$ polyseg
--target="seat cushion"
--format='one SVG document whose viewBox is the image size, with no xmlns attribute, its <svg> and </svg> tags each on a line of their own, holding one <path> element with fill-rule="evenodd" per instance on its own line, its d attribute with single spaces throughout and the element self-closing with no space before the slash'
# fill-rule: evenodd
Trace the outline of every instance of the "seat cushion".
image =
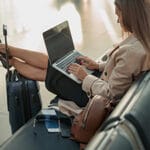
<svg viewBox="0 0 150 150">
<path fill-rule="evenodd" d="M 132 108 L 124 117 L 130 121 L 135 127 L 137 130 L 146 149 L 149 149 L 150 147 L 150 81 L 148 82 L 146 82 L 146 88 L 145 86 L 137 101 Z"/>
</svg>

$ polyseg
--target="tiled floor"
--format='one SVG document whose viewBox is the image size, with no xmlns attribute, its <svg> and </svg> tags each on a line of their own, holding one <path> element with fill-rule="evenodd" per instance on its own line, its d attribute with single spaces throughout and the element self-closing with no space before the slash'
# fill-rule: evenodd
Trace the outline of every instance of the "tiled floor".
<svg viewBox="0 0 150 150">
<path fill-rule="evenodd" d="M 114 10 L 113 0 L 43 0 L 0 0 L 0 37 L 3 41 L 2 30 L 2 24 L 7 24 L 8 28 L 8 43 L 12 45 L 29 49 L 32 49 L 36 51 L 41 51 L 46 53 L 46 49 L 42 37 L 42 32 L 55 25 L 65 20 L 68 20 L 70 25 L 71 31 L 76 49 L 78 49 L 88 56 L 94 59 L 98 57 L 103 54 L 105 50 L 112 47 L 120 38 L 120 31 L 119 26 L 116 21 Z M 0 65 L 0 144 L 6 140 L 10 135 L 10 129 L 8 120 L 8 116 L 6 99 L 5 76 L 6 71 Z M 44 83 L 40 83 L 40 91 L 43 103 L 43 107 L 46 107 L 49 101 L 54 95 L 45 89 Z"/>
</svg>

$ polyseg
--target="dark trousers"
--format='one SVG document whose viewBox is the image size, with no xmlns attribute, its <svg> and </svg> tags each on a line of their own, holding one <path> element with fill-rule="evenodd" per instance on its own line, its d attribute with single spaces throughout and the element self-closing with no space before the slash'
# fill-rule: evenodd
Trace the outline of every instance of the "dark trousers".
<svg viewBox="0 0 150 150">
<path fill-rule="evenodd" d="M 75 102 L 78 106 L 82 107 L 86 105 L 89 99 L 87 96 L 87 95 L 82 89 L 82 85 L 75 82 L 69 78 L 53 68 L 52 68 L 50 64 L 49 63 L 47 71 L 47 75 L 45 83 L 47 89 L 51 92 L 57 95 L 61 98 L 67 100 L 71 100 Z M 96 76 L 100 73 L 96 72 L 95 73 Z"/>
</svg>

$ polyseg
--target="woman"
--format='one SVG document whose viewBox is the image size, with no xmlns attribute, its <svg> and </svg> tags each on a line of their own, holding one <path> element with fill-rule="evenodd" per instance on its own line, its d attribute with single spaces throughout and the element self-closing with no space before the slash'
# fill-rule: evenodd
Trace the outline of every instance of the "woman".
<svg viewBox="0 0 150 150">
<path fill-rule="evenodd" d="M 86 57 L 79 57 L 81 65 L 75 63 L 68 66 L 68 71 L 73 74 L 82 81 L 81 85 L 77 84 L 60 73 L 52 68 L 48 62 L 48 57 L 44 54 L 37 52 L 29 51 L 14 47 L 9 46 L 9 51 L 11 56 L 10 63 L 13 66 L 23 75 L 34 80 L 45 81 L 48 89 L 64 99 L 73 100 L 80 106 L 84 106 L 88 101 L 88 96 L 101 95 L 104 97 L 111 99 L 120 99 L 129 88 L 133 82 L 142 72 L 150 69 L 150 31 L 149 12 L 150 4 L 145 0 L 115 0 L 115 12 L 118 17 L 118 21 L 124 33 L 129 36 L 119 44 L 108 54 L 107 53 L 108 58 L 107 62 L 98 64 L 98 63 Z M 86 71 L 83 69 L 82 65 L 87 67 L 89 69 L 93 69 L 102 72 L 100 78 L 93 75 L 88 75 Z M 0 46 L 0 52 L 4 54 L 4 46 L 2 43 Z M 1 60 L 2 60 L 4 64 L 5 58 L 1 56 Z"/>
</svg>

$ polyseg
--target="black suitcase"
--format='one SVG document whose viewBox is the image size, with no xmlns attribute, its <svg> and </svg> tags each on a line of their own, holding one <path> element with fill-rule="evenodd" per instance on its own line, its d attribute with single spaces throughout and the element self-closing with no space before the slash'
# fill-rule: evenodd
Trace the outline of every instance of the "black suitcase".
<svg viewBox="0 0 150 150">
<path fill-rule="evenodd" d="M 16 70 L 9 70 L 9 74 L 8 72 L 6 76 L 6 81 L 7 99 L 9 115 L 9 119 L 12 132 L 13 133 L 23 125 L 31 118 L 37 114 L 41 109 L 41 98 L 40 96 L 38 82 L 33 80 L 28 79 L 19 74 Z"/>
<path fill-rule="evenodd" d="M 30 119 L 38 113 L 41 109 L 41 99 L 39 91 L 39 89 L 37 81 L 31 80 L 24 77 L 18 73 L 16 69 L 10 70 L 9 67 L 9 51 L 7 43 L 7 26 L 5 25 L 3 25 L 3 33 L 5 41 L 5 55 L 7 63 L 6 83 L 7 101 L 8 108 L 9 114 L 9 119 L 12 132 L 13 133 L 23 125 Z"/>
</svg>

